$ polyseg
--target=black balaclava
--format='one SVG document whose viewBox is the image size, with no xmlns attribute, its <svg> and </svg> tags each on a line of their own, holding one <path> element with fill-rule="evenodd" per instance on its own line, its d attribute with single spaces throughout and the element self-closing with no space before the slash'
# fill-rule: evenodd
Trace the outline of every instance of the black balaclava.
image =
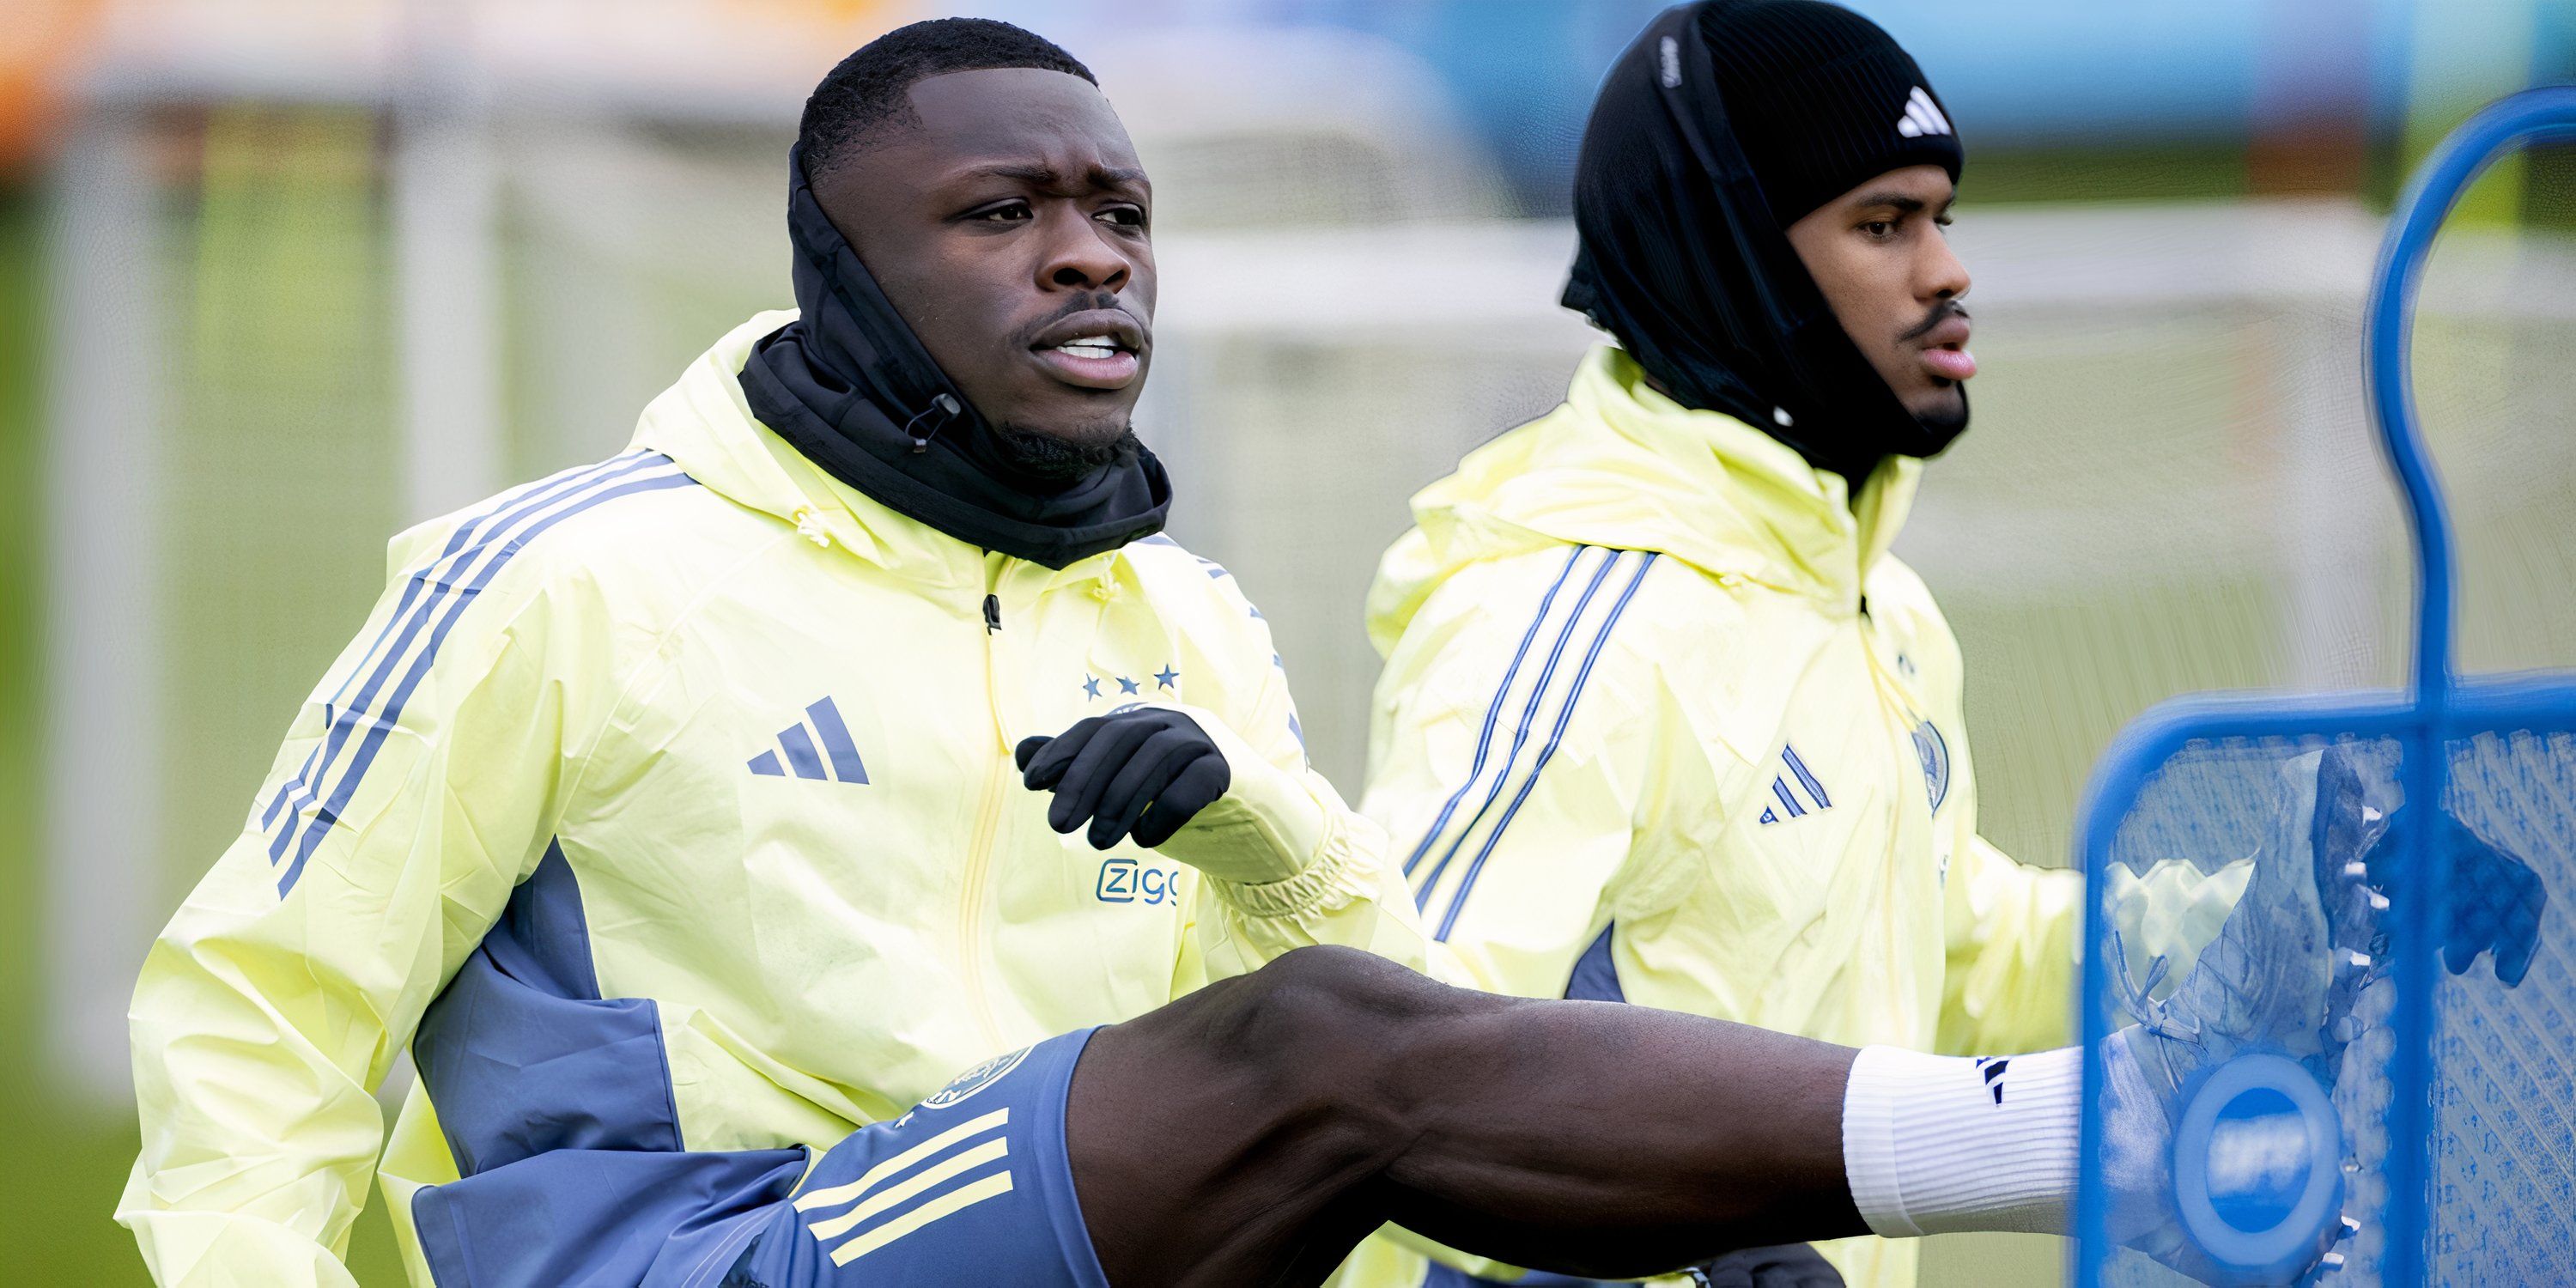
<svg viewBox="0 0 2576 1288">
<path fill-rule="evenodd" d="M 1662 12 L 1609 70 L 1583 138 L 1573 197 L 1580 244 L 1562 301 L 1611 333 L 1662 389 L 1687 406 L 1723 412 L 1756 426 L 1856 487 L 1885 456 L 1936 456 L 1959 432 L 1918 422 L 1854 345 L 1785 236 L 1786 226 L 1874 175 L 1913 164 L 1942 164 L 1956 181 L 1964 153 L 1913 59 L 1868 19 L 1820 0 L 1704 0 Z"/>
<path fill-rule="evenodd" d="M 1162 465 L 1145 449 L 1073 480 L 1043 477 L 1017 465 L 992 426 L 958 393 L 815 200 L 797 152 L 791 151 L 788 220 L 793 250 L 793 287 L 801 317 L 760 341 L 740 377 L 753 414 L 815 464 L 872 499 L 971 545 L 1057 568 L 1160 531 L 1172 496 Z"/>
</svg>

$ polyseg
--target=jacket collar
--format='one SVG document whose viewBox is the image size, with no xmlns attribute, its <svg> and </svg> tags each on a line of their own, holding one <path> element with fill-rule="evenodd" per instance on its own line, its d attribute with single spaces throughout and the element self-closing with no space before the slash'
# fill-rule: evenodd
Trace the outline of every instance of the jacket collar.
<svg viewBox="0 0 2576 1288">
<path fill-rule="evenodd" d="M 825 471 L 760 421 L 750 407 L 739 375 L 758 344 L 797 317 L 792 311 L 759 313 L 727 334 L 685 369 L 680 380 L 646 406 L 632 445 L 665 453 L 702 485 L 736 503 L 778 519 L 818 545 L 834 546 L 896 575 L 941 587 L 978 587 L 984 583 L 985 550 L 899 512 Z M 1113 554 L 1102 553 L 1067 564 L 1058 577 L 1089 575 Z"/>
<path fill-rule="evenodd" d="M 1851 501 L 1842 476 L 1810 466 L 1795 450 L 1729 415 L 1682 406 L 1647 386 L 1637 365 L 1616 348 L 1602 347 L 1584 359 L 1563 406 L 1472 451 L 1453 474 L 1424 489 L 1412 502 L 1417 527 L 1387 552 L 1369 599 L 1370 633 L 1382 647 L 1391 643 L 1431 591 L 1468 564 L 1565 543 L 1661 552 L 1725 583 L 1752 583 L 1805 598 L 1828 618 L 1857 614 L 1865 580 L 1901 527 L 1919 476 L 1920 461 L 1900 458 L 1883 463 Z"/>
<path fill-rule="evenodd" d="M 1672 464 L 1680 478 L 1707 488 L 1709 526 L 1767 537 L 1761 544 L 1812 575 L 1814 591 L 1856 600 L 1866 571 L 1887 553 L 1907 517 L 1919 483 L 1922 461 L 1909 457 L 1889 457 L 1861 483 L 1856 496 L 1844 476 L 1811 465 L 1797 449 L 1731 415 L 1686 407 L 1651 387 L 1634 361 L 1617 348 L 1598 346 L 1586 359 L 1569 390 L 1568 405 L 1579 415 Z"/>
</svg>

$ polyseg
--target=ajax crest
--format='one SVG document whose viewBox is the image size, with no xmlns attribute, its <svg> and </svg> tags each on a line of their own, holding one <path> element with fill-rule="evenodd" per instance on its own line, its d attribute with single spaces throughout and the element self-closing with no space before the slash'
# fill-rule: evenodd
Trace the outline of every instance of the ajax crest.
<svg viewBox="0 0 2576 1288">
<path fill-rule="evenodd" d="M 1027 1055 L 1029 1048 L 1023 1048 L 983 1061 L 960 1074 L 946 1086 L 921 1102 L 921 1107 L 929 1109 L 944 1109 L 965 1100 L 1009 1074 Z"/>
<path fill-rule="evenodd" d="M 1911 736 L 1926 782 L 1927 794 L 1931 809 L 1936 813 L 1945 800 L 1950 783 L 1951 765 L 1946 743 L 1938 729 L 1929 720 L 1919 721 Z"/>
</svg>

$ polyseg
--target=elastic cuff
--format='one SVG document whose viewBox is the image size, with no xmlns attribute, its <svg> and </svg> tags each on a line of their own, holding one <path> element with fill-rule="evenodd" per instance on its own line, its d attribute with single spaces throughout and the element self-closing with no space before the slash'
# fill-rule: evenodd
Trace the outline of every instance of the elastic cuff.
<svg viewBox="0 0 2576 1288">
<path fill-rule="evenodd" d="M 1315 796 L 1304 777 L 1271 764 L 1231 729 L 1205 710 L 1177 704 L 1173 707 L 1199 724 L 1226 760 L 1231 781 L 1226 791 L 1157 849 L 1217 880 L 1247 885 L 1290 884 L 1320 863 L 1337 831 L 1332 813 Z"/>
<path fill-rule="evenodd" d="M 1209 876 L 1212 887 L 1221 899 L 1248 915 L 1278 920 L 1338 910 L 1363 894 L 1355 879 L 1357 863 L 1336 820 L 1332 820 L 1319 854 L 1303 871 L 1282 880 L 1250 884 Z"/>
</svg>

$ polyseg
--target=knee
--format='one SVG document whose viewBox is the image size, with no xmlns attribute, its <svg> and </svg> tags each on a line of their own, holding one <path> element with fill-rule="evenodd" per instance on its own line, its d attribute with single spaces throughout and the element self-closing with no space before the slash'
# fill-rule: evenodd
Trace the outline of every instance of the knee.
<svg viewBox="0 0 2576 1288">
<path fill-rule="evenodd" d="M 1324 1092 L 1321 1082 L 1366 1081 L 1369 1068 L 1396 1052 L 1409 1029 L 1437 1005 L 1438 985 L 1396 963 L 1359 950 L 1333 946 L 1299 948 L 1244 976 L 1201 994 L 1212 1004 L 1207 1030 L 1222 1057 L 1267 1080 L 1291 1080 Z"/>
<path fill-rule="evenodd" d="M 1247 1005 L 1295 1024 L 1320 1024 L 1337 1032 L 1398 1025 L 1444 1009 L 1445 996 L 1455 992 L 1392 960 L 1358 949 L 1326 945 L 1294 949 L 1245 978 L 1251 987 Z"/>
</svg>

